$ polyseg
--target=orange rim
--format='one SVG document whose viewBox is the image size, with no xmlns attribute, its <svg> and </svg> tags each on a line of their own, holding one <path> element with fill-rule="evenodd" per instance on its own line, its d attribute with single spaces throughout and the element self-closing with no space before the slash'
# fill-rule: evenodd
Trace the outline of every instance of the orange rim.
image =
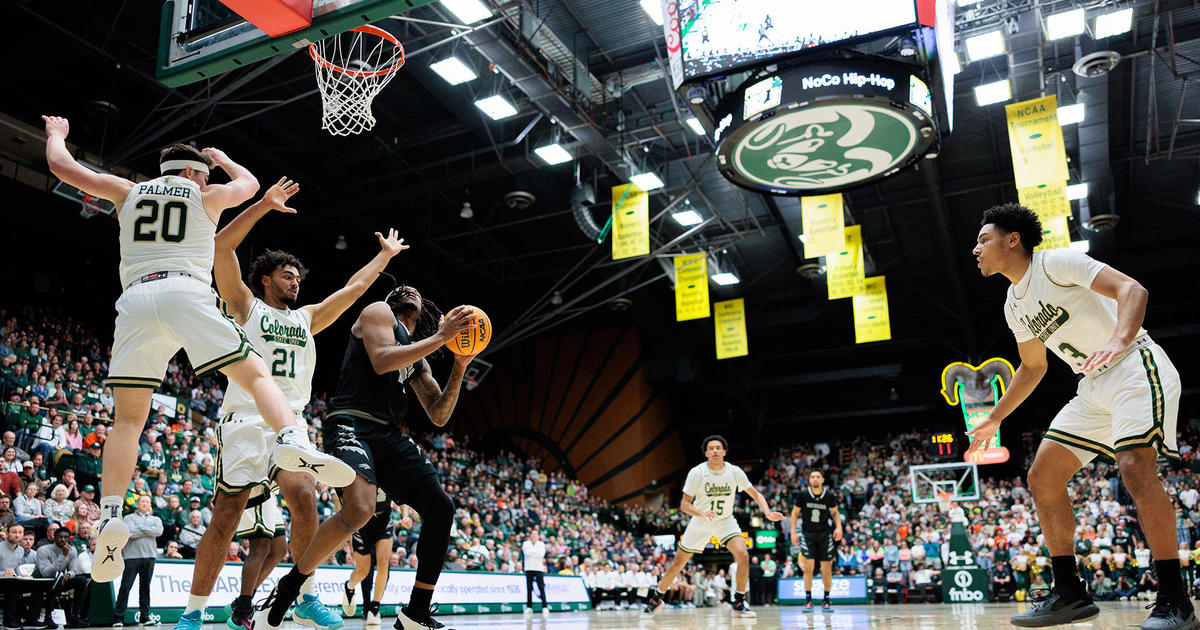
<svg viewBox="0 0 1200 630">
<path fill-rule="evenodd" d="M 393 65 L 385 69 L 372 72 L 365 72 L 346 69 L 330 62 L 317 53 L 315 44 L 310 44 L 309 51 L 315 62 L 328 69 L 354 77 L 370 77 L 383 76 L 397 71 L 405 62 L 405 52 L 403 46 L 393 35 L 382 29 L 369 25 L 364 25 L 349 30 L 377 36 L 395 45 L 400 50 L 400 59 Z"/>
</svg>

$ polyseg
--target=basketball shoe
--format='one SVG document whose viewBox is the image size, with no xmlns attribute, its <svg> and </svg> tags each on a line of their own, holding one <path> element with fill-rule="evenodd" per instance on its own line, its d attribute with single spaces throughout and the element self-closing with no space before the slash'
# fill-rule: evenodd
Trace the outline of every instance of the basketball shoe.
<svg viewBox="0 0 1200 630">
<path fill-rule="evenodd" d="M 756 613 L 751 610 L 744 599 L 739 599 L 732 604 L 732 616 L 739 617 L 752 618 L 756 617 Z"/>
<path fill-rule="evenodd" d="M 1010 623 L 1015 626 L 1024 627 L 1044 627 L 1092 620 L 1099 615 L 1099 609 L 1087 593 L 1086 587 L 1081 580 L 1078 593 L 1065 593 L 1056 587 L 1043 599 L 1034 601 L 1029 609 L 1010 618 Z M 1164 626 L 1155 630 L 1165 630 L 1171 626 Z"/>
<path fill-rule="evenodd" d="M 641 614 L 645 618 L 651 617 L 661 610 L 664 606 L 664 602 L 659 594 L 653 590 L 646 596 L 645 605 Z"/>
<path fill-rule="evenodd" d="M 96 543 L 95 561 L 93 565 L 92 576 L 93 581 L 100 583 L 111 582 L 123 575 L 125 563 L 122 556 L 122 552 L 129 538 L 129 528 L 120 517 L 112 517 L 102 523 Z"/>
<path fill-rule="evenodd" d="M 345 581 L 343 587 L 343 597 L 342 608 L 343 612 L 346 617 L 351 617 L 355 614 L 356 606 L 354 603 L 355 593 L 355 589 L 349 586 L 349 581 Z"/>
<path fill-rule="evenodd" d="M 1191 606 L 1185 607 L 1181 604 L 1163 599 L 1159 599 L 1145 608 L 1153 609 L 1148 618 L 1141 626 L 1141 630 L 1200 630 L 1200 622 L 1197 618 Z"/>
<path fill-rule="evenodd" d="M 355 474 L 348 464 L 333 456 L 319 451 L 309 442 L 307 434 L 299 427 L 289 427 L 279 432 L 271 457 L 275 465 L 284 470 L 311 474 L 319 482 L 335 488 L 345 487 L 354 481 Z"/>
</svg>

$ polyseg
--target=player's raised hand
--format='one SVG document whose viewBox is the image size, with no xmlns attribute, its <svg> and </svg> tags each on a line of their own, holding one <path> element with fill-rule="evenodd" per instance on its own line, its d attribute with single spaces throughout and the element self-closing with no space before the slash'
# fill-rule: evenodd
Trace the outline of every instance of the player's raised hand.
<svg viewBox="0 0 1200 630">
<path fill-rule="evenodd" d="M 469 306 L 462 305 L 454 308 L 442 316 L 439 324 L 438 333 L 442 335 L 444 339 L 450 339 L 459 332 L 465 329 L 474 327 L 475 325 L 472 320 L 474 316 L 474 310 Z"/>
<path fill-rule="evenodd" d="M 406 245 L 403 238 L 398 238 L 398 234 L 397 229 L 389 229 L 387 237 L 385 237 L 379 232 L 374 233 L 380 242 L 381 251 L 391 257 L 411 247 Z"/>
<path fill-rule="evenodd" d="M 213 160 L 215 165 L 223 168 L 225 164 L 231 161 L 229 157 L 221 150 L 213 147 L 208 147 L 201 150 L 202 153 L 210 156 Z"/>
<path fill-rule="evenodd" d="M 266 191 L 263 196 L 262 201 L 270 205 L 270 209 L 279 211 L 285 213 L 296 213 L 296 210 L 286 205 L 289 198 L 299 192 L 299 184 L 285 177 L 283 177 Z"/>
<path fill-rule="evenodd" d="M 69 132 L 69 121 L 64 117 L 43 115 L 42 118 L 45 123 L 45 132 L 48 137 L 60 137 L 65 139 Z"/>
<path fill-rule="evenodd" d="M 470 364 L 470 363 L 478 354 L 477 352 L 476 354 L 466 355 L 462 355 L 454 354 L 454 360 L 455 364 L 460 365 L 464 367 Z"/>
<path fill-rule="evenodd" d="M 976 453 L 989 447 L 1000 427 L 1001 419 L 989 414 L 986 420 L 967 432 L 967 435 L 971 437 L 971 442 L 970 446 L 964 455 L 964 461 L 972 461 L 971 457 Z"/>
</svg>

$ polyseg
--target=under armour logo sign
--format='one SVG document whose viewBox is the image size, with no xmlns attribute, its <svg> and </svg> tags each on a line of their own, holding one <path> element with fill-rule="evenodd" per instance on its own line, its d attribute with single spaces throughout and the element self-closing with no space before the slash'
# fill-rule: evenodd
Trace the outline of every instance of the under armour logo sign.
<svg viewBox="0 0 1200 630">
<path fill-rule="evenodd" d="M 116 561 L 114 556 L 115 552 L 120 548 L 116 547 L 107 547 L 106 545 L 107 553 L 105 559 L 101 562 Z"/>
</svg>

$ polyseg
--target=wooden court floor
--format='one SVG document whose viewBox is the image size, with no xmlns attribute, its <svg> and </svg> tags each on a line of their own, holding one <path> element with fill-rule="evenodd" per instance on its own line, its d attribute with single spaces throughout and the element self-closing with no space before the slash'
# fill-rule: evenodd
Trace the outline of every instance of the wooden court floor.
<svg viewBox="0 0 1200 630">
<path fill-rule="evenodd" d="M 831 614 L 816 613 L 806 614 L 796 607 L 756 607 L 757 619 L 732 618 L 728 609 L 709 608 L 680 610 L 666 609 L 650 620 L 642 620 L 637 611 L 616 611 L 555 613 L 546 618 L 537 613 L 530 619 L 517 615 L 449 615 L 437 617 L 450 628 L 461 630 L 613 630 L 636 628 L 642 630 L 774 629 L 801 630 L 844 630 L 864 628 L 879 628 L 887 630 L 975 630 L 1012 629 L 1007 617 L 1026 608 L 1027 604 L 904 604 L 900 605 L 864 605 L 839 607 Z M 1102 602 L 1100 618 L 1073 627 L 1101 630 L 1139 628 L 1149 611 L 1144 608 L 1147 602 Z M 345 630 L 362 630 L 362 619 L 351 619 L 346 622 Z M 391 630 L 395 618 L 385 618 L 381 630 Z M 289 622 L 284 623 L 283 630 L 296 630 L 302 627 Z M 225 624 L 208 624 L 204 630 L 220 630 Z"/>
</svg>

